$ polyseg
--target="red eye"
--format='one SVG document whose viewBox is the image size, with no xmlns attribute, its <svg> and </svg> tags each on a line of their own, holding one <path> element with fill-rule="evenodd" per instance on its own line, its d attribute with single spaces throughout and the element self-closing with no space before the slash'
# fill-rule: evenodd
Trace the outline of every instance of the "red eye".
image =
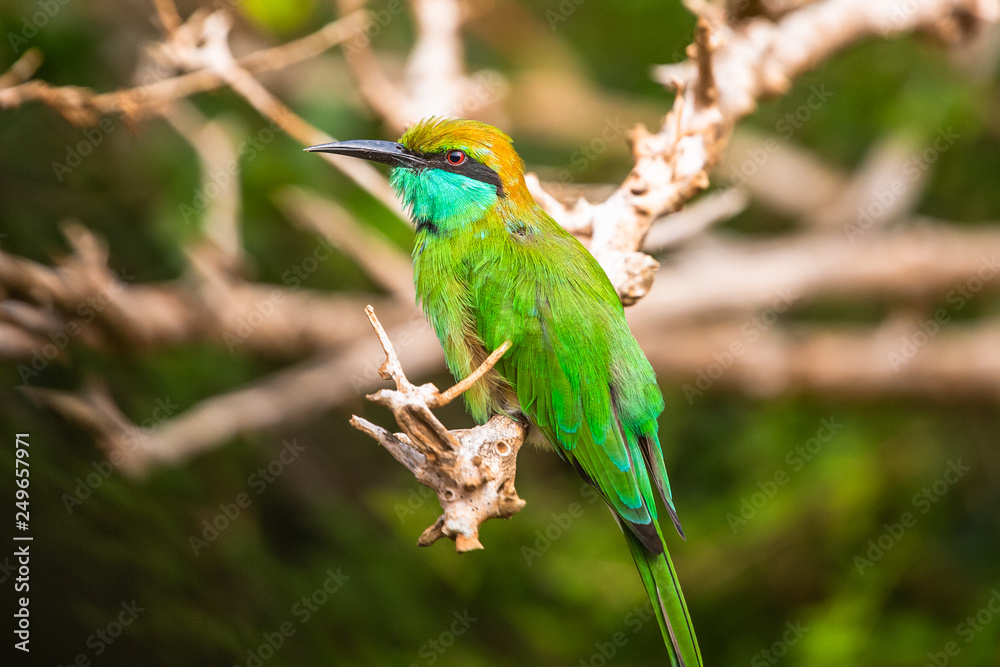
<svg viewBox="0 0 1000 667">
<path fill-rule="evenodd" d="M 462 164 L 466 159 L 466 154 L 463 152 L 458 150 L 454 150 L 447 153 L 446 158 L 449 164 L 457 166 Z"/>
</svg>

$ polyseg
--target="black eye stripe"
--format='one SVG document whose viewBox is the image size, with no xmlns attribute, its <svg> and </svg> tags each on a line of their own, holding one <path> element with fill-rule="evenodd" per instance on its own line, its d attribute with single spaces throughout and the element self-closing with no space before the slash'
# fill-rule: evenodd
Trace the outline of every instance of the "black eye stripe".
<svg viewBox="0 0 1000 667">
<path fill-rule="evenodd" d="M 456 149 L 451 149 L 439 153 L 426 155 L 429 167 L 463 175 L 488 184 L 495 186 L 498 196 L 504 196 L 502 181 L 496 171 L 478 161 L 474 157 Z M 465 158 L 458 164 L 453 164 L 449 159 L 449 154 L 455 152 L 461 152 Z"/>
</svg>

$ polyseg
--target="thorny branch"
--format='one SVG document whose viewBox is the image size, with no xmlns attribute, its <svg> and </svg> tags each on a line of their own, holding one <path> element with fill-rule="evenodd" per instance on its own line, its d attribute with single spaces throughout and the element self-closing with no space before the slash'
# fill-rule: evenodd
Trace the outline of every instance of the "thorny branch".
<svg viewBox="0 0 1000 667">
<path fill-rule="evenodd" d="M 919 355 L 893 366 L 886 361 L 918 324 L 921 306 L 977 275 L 983 288 L 995 289 L 1000 279 L 992 249 L 1000 246 L 994 227 L 968 232 L 933 221 L 914 224 L 910 211 L 919 187 L 898 202 L 892 218 L 908 223 L 890 229 L 882 223 L 844 241 L 829 233 L 886 172 L 899 148 L 874 151 L 868 166 L 851 179 L 791 145 L 770 160 L 758 178 L 677 211 L 708 183 L 708 175 L 729 150 L 760 140 L 732 129 L 764 97 L 784 94 L 796 77 L 860 38 L 926 32 L 952 44 L 998 18 L 998 0 L 926 0 L 903 14 L 890 1 L 868 0 L 769 3 L 771 16 L 728 21 L 716 4 L 689 1 L 699 20 L 687 62 L 656 68 L 655 77 L 677 91 L 673 106 L 655 134 L 637 126 L 630 135 L 635 164 L 625 181 L 600 203 L 559 201 L 531 174 L 527 182 L 537 201 L 569 230 L 586 242 L 628 305 L 646 296 L 655 275 L 662 284 L 629 315 L 640 341 L 671 340 L 671 345 L 646 345 L 655 366 L 694 383 L 755 315 L 766 310 L 783 289 L 799 303 L 831 295 L 889 295 L 907 307 L 873 330 L 775 326 L 762 336 L 761 346 L 742 353 L 720 383 L 759 393 L 916 394 L 942 398 L 972 393 L 1000 400 L 995 322 L 952 329 L 925 343 Z M 412 374 L 425 375 L 442 367 L 441 346 L 414 307 L 406 256 L 329 200 L 289 187 L 275 195 L 287 217 L 326 237 L 316 252 L 343 251 L 390 294 L 377 303 L 390 328 L 388 335 L 370 314 L 383 349 L 379 355 L 361 318 L 350 318 L 370 297 L 330 295 L 249 282 L 240 275 L 239 191 L 213 201 L 204 218 L 202 238 L 185 250 L 192 266 L 182 280 L 131 285 L 129 275 L 111 270 L 105 245 L 79 223 L 63 226 L 73 252 L 51 268 L 0 250 L 0 357 L 17 361 L 25 385 L 33 385 L 49 363 L 64 363 L 73 350 L 51 344 L 64 334 L 80 345 L 116 352 L 205 341 L 297 363 L 244 387 L 212 397 L 150 429 L 137 429 L 118 409 L 108 388 L 93 382 L 79 395 L 29 386 L 29 396 L 89 428 L 117 467 L 138 475 L 161 463 L 182 461 L 241 434 L 311 417 L 374 386 L 373 359 L 385 357 L 384 367 L 398 387 L 371 396 L 392 408 L 403 433 L 395 434 L 357 417 L 351 423 L 377 440 L 439 496 L 445 514 L 421 536 L 421 545 L 452 536 L 459 551 L 479 548 L 478 525 L 492 516 L 509 517 L 523 506 L 513 487 L 516 457 L 525 426 L 500 416 L 475 429 L 448 431 L 429 410 L 460 395 L 505 352 L 501 346 L 476 373 L 445 392 L 409 383 L 389 339 L 408 339 L 406 364 Z M 470 17 L 459 0 L 411 0 L 417 37 L 398 84 L 388 75 L 363 32 L 370 21 L 358 0 L 342 0 L 344 16 L 305 38 L 236 58 L 229 47 L 230 18 L 223 12 L 198 11 L 183 21 L 172 0 L 154 0 L 164 39 L 148 50 L 157 66 L 137 73 L 140 86 L 107 93 L 31 80 L 43 58 L 31 48 L 0 77 L 0 109 L 35 101 L 47 104 L 75 125 L 95 125 L 103 114 L 120 114 L 131 124 L 160 114 L 198 151 L 206 173 L 234 151 L 223 126 L 183 102 L 192 95 L 227 85 L 274 125 L 304 145 L 330 141 L 257 80 L 255 75 L 306 61 L 340 43 L 362 98 L 394 131 L 431 112 L 463 114 L 482 100 L 466 73 L 461 30 Z M 744 209 L 751 196 L 806 221 L 805 230 L 775 242 L 737 243 L 707 229 Z M 382 174 L 363 162 L 322 155 L 393 211 L 400 213 Z M 811 186 L 787 187 L 786 178 L 762 176 L 783 169 Z M 665 248 L 675 253 L 663 265 L 641 251 Z M 101 303 L 92 320 L 78 317 L 81 304 Z M 252 319 L 262 302 L 269 306 L 268 317 Z"/>
<path fill-rule="evenodd" d="M 362 13 L 354 13 L 328 25 L 316 33 L 280 47 L 263 50 L 237 60 L 230 51 L 227 41 L 232 19 L 224 10 L 210 13 L 198 10 L 185 23 L 170 33 L 167 40 L 150 48 L 150 53 L 166 67 L 192 71 L 173 77 L 157 79 L 160 69 L 150 67 L 141 78 L 157 80 L 133 88 L 102 94 L 77 86 L 54 87 L 44 82 L 33 80 L 0 91 L 0 108 L 16 108 L 29 101 L 40 101 L 56 109 L 73 125 L 95 126 L 104 114 L 119 113 L 132 122 L 162 111 L 164 104 L 228 84 L 275 125 L 305 146 L 334 141 L 332 137 L 312 126 L 267 91 L 251 72 L 285 67 L 315 55 L 356 34 L 364 17 Z M 384 178 L 368 163 L 323 152 L 322 157 L 399 215 L 403 215 Z"/>
<path fill-rule="evenodd" d="M 445 513 L 421 535 L 418 544 L 428 546 L 444 536 L 454 539 L 459 552 L 483 548 L 478 538 L 479 526 L 489 518 L 508 518 L 525 506 L 514 488 L 517 454 L 524 440 L 527 426 L 501 415 L 494 416 L 488 423 L 471 429 L 448 431 L 434 415 L 429 408 L 444 406 L 459 396 L 490 370 L 511 345 L 509 340 L 495 350 L 473 373 L 445 392 L 439 392 L 433 384 L 414 386 L 407 379 L 389 338 L 370 305 L 365 310 L 387 357 L 379 370 L 379 375 L 396 383 L 396 390 L 382 389 L 366 398 L 391 409 L 403 433 L 394 434 L 355 415 L 350 423 L 379 442 L 423 484 L 435 490 Z"/>
<path fill-rule="evenodd" d="M 611 196 L 597 205 L 580 200 L 566 207 L 550 197 L 538 197 L 548 212 L 569 230 L 590 235 L 589 248 L 607 272 L 626 306 L 647 295 L 659 263 L 640 251 L 650 227 L 659 218 L 675 212 L 709 183 L 708 173 L 720 160 L 735 122 L 755 109 L 758 99 L 786 92 L 795 78 L 849 44 L 874 35 L 891 36 L 919 30 L 932 32 L 954 43 L 985 23 L 996 21 L 1000 6 L 996 0 L 946 0 L 918 3 L 913 12 L 899 13 L 894 3 L 863 0 L 822 0 L 788 14 L 777 22 L 756 18 L 735 26 L 727 25 L 717 6 L 698 2 L 699 18 L 689 62 L 657 68 L 656 78 L 677 91 L 673 107 L 655 134 L 638 125 L 630 134 L 635 165 L 625 180 Z M 539 195 L 537 182 L 532 194 Z"/>
</svg>

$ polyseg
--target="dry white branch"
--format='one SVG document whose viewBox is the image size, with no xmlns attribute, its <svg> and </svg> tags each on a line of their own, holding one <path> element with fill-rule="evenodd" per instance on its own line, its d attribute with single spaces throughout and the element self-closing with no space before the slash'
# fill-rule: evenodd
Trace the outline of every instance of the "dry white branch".
<svg viewBox="0 0 1000 667">
<path fill-rule="evenodd" d="M 26 50 L 22 56 L 9 67 L 7 71 L 0 75 L 0 89 L 8 88 L 19 84 L 31 78 L 35 72 L 42 63 L 43 59 L 41 51 L 37 47 L 33 47 Z"/>
<path fill-rule="evenodd" d="M 138 120 L 156 112 L 159 105 L 176 99 L 211 90 L 226 84 L 220 73 L 210 70 L 199 70 L 130 88 L 106 93 L 96 93 L 89 89 L 76 86 L 64 86 L 54 87 L 42 81 L 32 80 L 0 91 L 0 108 L 16 108 L 27 102 L 40 101 L 54 108 L 75 125 L 90 126 L 97 124 L 102 114 L 121 113 L 129 120 Z M 283 68 L 315 56 L 348 38 L 365 20 L 364 12 L 356 12 L 328 24 L 315 33 L 280 46 L 255 52 L 238 60 L 239 65 L 254 73 Z M 203 12 L 189 20 L 203 21 L 205 17 Z"/>
<path fill-rule="evenodd" d="M 407 114 L 405 110 L 407 105 L 406 93 L 397 87 L 390 79 L 381 66 L 368 37 L 362 30 L 357 30 L 354 37 L 345 41 L 343 47 L 346 62 L 354 76 L 360 95 L 372 110 L 387 123 L 396 136 L 403 131 L 407 124 Z M 359 11 L 365 5 L 367 0 L 338 0 L 338 5 L 342 13 Z"/>
<path fill-rule="evenodd" d="M 654 220 L 675 211 L 708 183 L 708 172 L 718 161 L 736 120 L 756 109 L 757 99 L 786 92 L 795 78 L 847 45 L 870 36 L 893 36 L 921 29 L 955 42 L 977 27 L 996 21 L 1000 12 L 999 0 L 940 0 L 915 4 L 913 12 L 901 13 L 895 3 L 870 0 L 822 0 L 786 15 L 777 22 L 756 17 L 734 28 L 726 25 L 714 6 L 701 3 L 698 10 L 706 13 L 699 18 L 690 62 L 658 69 L 658 79 L 677 90 L 676 99 L 660 130 L 655 134 L 638 125 L 630 134 L 636 164 L 622 185 L 606 200 L 598 204 L 577 204 L 572 210 L 547 197 L 542 203 L 553 217 L 571 229 L 592 229 L 589 249 L 601 263 L 625 304 L 633 303 L 647 294 L 657 266 L 649 257 L 637 252 Z"/>
<path fill-rule="evenodd" d="M 154 0 L 154 4 L 156 9 L 159 20 L 164 31 L 169 35 L 173 34 L 183 23 L 173 0 Z"/>
<path fill-rule="evenodd" d="M 464 51 L 460 34 L 463 16 L 458 0 L 410 0 L 417 30 L 417 37 L 407 64 L 406 78 L 411 92 L 408 113 L 410 122 L 432 115 L 444 113 L 453 114 L 460 110 L 466 87 L 464 64 Z"/>
<path fill-rule="evenodd" d="M 143 475 L 156 465 L 180 463 L 244 434 L 259 432 L 315 417 L 331 407 L 341 405 L 357 397 L 359 392 L 375 388 L 376 369 L 384 354 L 374 341 L 364 338 L 337 353 L 325 354 L 286 368 L 263 379 L 228 393 L 207 398 L 179 415 L 140 433 L 117 417 L 119 413 L 112 403 L 97 405 L 85 394 L 68 403 L 48 403 L 74 422 L 80 420 L 94 432 L 98 443 L 106 449 L 111 460 L 129 459 L 123 469 L 126 474 Z M 424 375 L 443 367 L 443 355 L 435 335 L 425 323 L 420 321 L 398 326 L 392 331 L 396 340 L 407 340 L 407 364 L 413 372 Z M 131 436 L 122 440 L 115 434 L 124 431 Z"/>
<path fill-rule="evenodd" d="M 177 68 L 193 70 L 187 74 L 112 93 L 97 94 L 88 89 L 74 86 L 53 87 L 39 80 L 0 90 L 0 108 L 18 107 L 26 101 L 38 100 L 54 108 L 75 125 L 95 125 L 105 113 L 122 113 L 129 119 L 137 119 L 159 111 L 172 100 L 226 84 L 245 99 L 262 115 L 306 147 L 335 140 L 308 123 L 270 93 L 251 73 L 250 68 L 265 69 L 287 65 L 315 54 L 320 47 L 326 48 L 349 37 L 363 17 L 362 13 L 352 14 L 306 38 L 238 60 L 231 53 L 228 42 L 231 18 L 225 11 L 211 12 L 197 11 L 185 23 L 171 32 L 167 41 L 150 49 L 161 61 Z M 405 217 L 384 176 L 369 163 L 324 152 L 321 156 L 400 217 Z"/>
<path fill-rule="evenodd" d="M 55 269 L 0 251 L 0 321 L 23 329 L 24 335 L 14 338 L 0 328 L 0 352 L 25 362 L 18 366 L 22 381 L 31 381 L 53 356 L 49 348 L 58 349 L 52 341 L 67 337 L 99 349 L 120 350 L 124 341 L 134 348 L 151 348 L 201 341 L 213 342 L 233 352 L 246 351 L 268 356 L 293 358 L 342 345 L 363 335 L 367 328 L 363 318 L 344 316 L 365 305 L 358 296 L 326 294 L 272 285 L 248 283 L 216 271 L 204 271 L 188 281 L 133 284 L 125 271 L 114 273 L 107 265 L 107 250 L 103 242 L 81 225 L 66 225 L 64 230 L 76 252 L 62 259 Z M 391 308 L 393 326 L 413 314 Z M 25 335 L 36 343 L 27 348 Z"/>
<path fill-rule="evenodd" d="M 378 441 L 423 484 L 436 491 L 444 514 L 419 537 L 418 545 L 427 546 L 444 537 L 454 538 L 458 552 L 484 548 L 478 538 L 479 525 L 491 518 L 508 518 L 525 506 L 514 488 L 517 455 L 526 434 L 526 425 L 501 415 L 494 416 L 488 423 L 471 429 L 448 431 L 433 414 L 431 408 L 445 405 L 456 398 L 489 371 L 510 346 L 509 340 L 491 354 L 476 371 L 447 391 L 440 393 L 432 383 L 416 386 L 408 381 L 389 338 L 369 305 L 366 312 L 386 355 L 386 360 L 379 369 L 380 376 L 395 381 L 396 390 L 383 389 L 366 398 L 391 409 L 403 432 L 395 435 L 357 416 L 352 417 L 351 424 Z"/>
<path fill-rule="evenodd" d="M 38 405 L 48 407 L 90 432 L 99 446 L 106 451 L 113 466 L 129 476 L 144 473 L 145 449 L 147 441 L 145 432 L 129 420 L 119 409 L 106 385 L 101 381 L 91 380 L 79 395 L 70 392 L 30 387 L 21 387 L 21 391 Z"/>
<path fill-rule="evenodd" d="M 196 46 L 182 55 L 189 65 L 218 73 L 231 88 L 248 102 L 263 116 L 271 121 L 304 146 L 333 142 L 333 137 L 313 127 L 272 94 L 246 69 L 239 65 L 230 50 L 228 41 L 231 19 L 230 14 L 220 11 L 208 15 L 201 24 L 201 31 Z M 320 155 L 399 216 L 405 216 L 384 176 L 367 162 L 329 153 L 321 153 Z"/>
</svg>

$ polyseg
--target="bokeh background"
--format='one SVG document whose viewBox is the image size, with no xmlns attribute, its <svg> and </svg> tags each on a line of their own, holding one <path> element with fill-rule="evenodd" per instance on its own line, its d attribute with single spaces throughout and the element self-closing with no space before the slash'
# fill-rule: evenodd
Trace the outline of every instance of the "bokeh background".
<svg viewBox="0 0 1000 667">
<path fill-rule="evenodd" d="M 480 535 L 486 550 L 458 556 L 449 542 L 418 549 L 415 538 L 438 516 L 437 501 L 382 449 L 347 425 L 352 413 L 391 427 L 391 415 L 364 400 L 365 391 L 380 384 L 373 371 L 318 414 L 244 432 L 237 423 L 221 443 L 134 476 L 117 464 L 91 489 L 87 477 L 108 468 L 108 455 L 89 424 L 48 406 L 37 389 L 81 393 L 100 386 L 132 423 L 156 429 L 209 398 L 252 385 L 326 350 L 265 351 L 208 340 L 156 346 L 74 338 L 58 358 L 25 383 L 9 338 L 0 372 L 4 535 L 13 533 L 14 433 L 30 433 L 32 653 L 15 664 L 176 665 L 664 665 L 666 654 L 637 577 L 612 518 L 554 455 L 525 448 L 519 455 L 518 491 L 529 505 L 511 520 L 487 522 Z M 965 379 L 997 352 L 998 282 L 994 277 L 949 322 L 979 336 L 945 387 L 822 386 L 791 382 L 768 385 L 768 363 L 760 362 L 756 381 L 724 371 L 694 395 L 701 362 L 680 363 L 668 327 L 646 314 L 635 329 L 655 360 L 666 402 L 659 433 L 688 540 L 668 539 L 706 659 L 710 665 L 1000 665 L 1000 379 Z M 741 123 L 709 194 L 740 185 L 747 200 L 711 232 L 737 243 L 781 242 L 818 214 L 808 194 L 829 181 L 786 165 L 764 180 L 738 175 L 745 157 L 771 137 L 782 146 L 771 167 L 795 157 L 857 188 L 853 175 L 901 168 L 948 127 L 958 136 L 910 186 L 895 228 L 934 223 L 988 233 L 1000 214 L 1000 82 L 996 38 L 954 56 L 925 36 L 865 40 L 830 58 Z M 640 121 L 656 129 L 673 96 L 651 77 L 652 65 L 681 61 L 695 29 L 692 14 L 677 2 L 485 1 L 463 3 L 470 14 L 462 34 L 469 71 L 488 71 L 485 100 L 471 112 L 508 130 L 525 160 L 558 197 L 603 197 L 633 166 L 624 129 Z M 72 251 L 64 231 L 69 221 L 92 231 L 108 245 L 108 263 L 130 287 L 147 283 L 182 285 L 191 279 L 190 249 L 204 234 L 202 210 L 186 211 L 203 185 L 198 153 L 175 127 L 157 115 L 129 124 L 116 114 L 78 166 L 62 175 L 56 165 L 87 136 L 50 107 L 35 102 L 0 110 L 0 248 L 5 254 L 52 266 Z M 413 231 L 382 204 L 279 130 L 238 169 L 240 276 L 287 289 L 287 272 L 313 254 L 319 236 L 291 220 L 277 193 L 292 185 L 335 199 L 364 227 L 378 231 L 403 255 L 409 252 Z M 15 0 L 0 7 L 0 72 L 30 45 L 45 55 L 35 78 L 107 92 L 132 85 L 145 45 L 162 37 L 151 1 L 61 3 L 16 53 L 8 35 L 21 35 L 44 3 Z M 393 138 L 395 131 L 367 104 L 337 47 L 286 69 L 259 75 L 265 86 L 313 125 L 339 138 Z M 796 301 L 775 316 L 779 326 L 877 327 L 902 312 L 922 318 L 949 305 L 947 287 L 919 295 L 870 293 L 860 289 Z M 322 0 L 232 2 L 234 50 L 245 53 L 307 35 L 337 17 L 341 8 Z M 387 301 L 387 290 L 350 250 L 334 250 L 300 281 L 307 293 Z M 216 122 L 235 145 L 271 126 L 239 96 L 225 88 L 188 98 L 189 111 Z M 373 47 L 392 76 L 400 76 L 415 28 L 405 4 L 374 1 Z M 411 379 L 451 385 L 437 355 L 424 364 L 404 347 L 403 360 L 420 366 Z M 13 574 L 3 560 L 4 650 L 9 649 Z M 31 301 L 8 276 L 0 290 L 8 324 L 16 302 Z M 457 403 L 439 412 L 451 429 L 472 425 Z M 339 315 L 368 337 L 362 310 L 345 306 Z M 737 9 L 746 16 L 794 8 L 754 2 Z M 858 220 L 860 211 L 849 208 L 833 233 Z M 221 520 L 243 498 L 238 518 Z M 183 18 L 198 5 L 180 2 Z"/>
</svg>

